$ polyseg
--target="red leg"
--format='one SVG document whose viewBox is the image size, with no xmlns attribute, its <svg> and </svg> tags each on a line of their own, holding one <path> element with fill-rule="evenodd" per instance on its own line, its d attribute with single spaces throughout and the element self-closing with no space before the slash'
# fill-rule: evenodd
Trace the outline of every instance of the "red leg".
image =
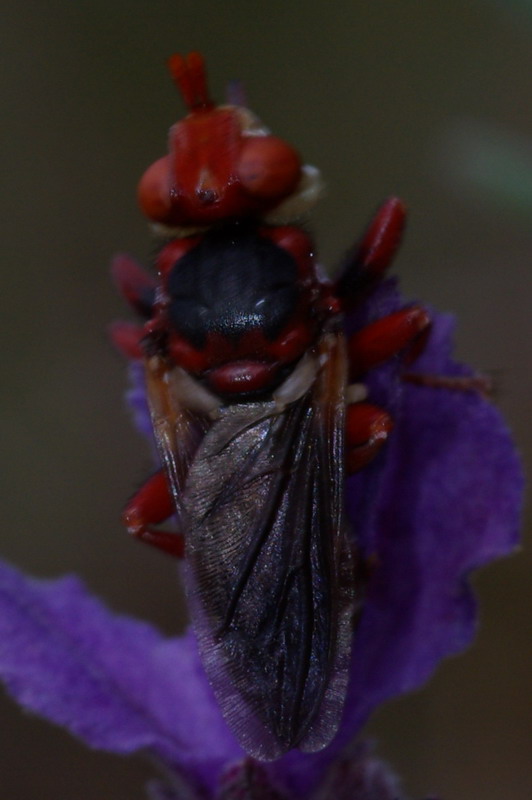
<svg viewBox="0 0 532 800">
<path fill-rule="evenodd" d="M 155 299 L 155 293 L 156 283 L 153 277 L 146 272 L 134 259 L 127 255 L 119 254 L 113 260 L 111 266 L 111 274 L 119 290 L 128 303 L 143 317 L 148 318 L 152 316 Z"/>
<path fill-rule="evenodd" d="M 389 315 L 368 325 L 351 336 L 348 342 L 349 361 L 353 375 L 359 375 L 371 368 L 387 360 L 401 351 L 406 351 L 410 362 L 419 355 L 426 341 L 430 327 L 430 318 L 426 310 L 419 306 L 412 306 Z"/>
<path fill-rule="evenodd" d="M 159 470 L 144 484 L 128 503 L 122 515 L 122 519 L 130 535 L 175 557 L 182 558 L 184 554 L 184 540 L 182 534 L 161 530 L 151 527 L 168 519 L 174 512 L 174 504 L 167 478 L 163 470 Z"/>
<path fill-rule="evenodd" d="M 494 387 L 493 380 L 487 375 L 480 374 L 468 376 L 436 375 L 432 374 L 409 373 L 405 373 L 401 376 L 403 381 L 417 385 L 432 388 L 445 389 L 451 391 L 467 391 L 479 393 L 486 399 L 492 399 L 494 394 Z"/>
<path fill-rule="evenodd" d="M 108 331 L 111 341 L 118 351 L 128 359 L 138 360 L 144 357 L 144 352 L 141 346 L 141 341 L 144 337 L 146 333 L 144 327 L 137 325 L 138 324 L 122 321 L 117 321 L 108 326 Z"/>
<path fill-rule="evenodd" d="M 390 416 L 382 409 L 369 403 L 362 402 L 348 405 L 346 411 L 346 465 L 348 474 L 352 474 L 363 467 L 375 457 L 385 443 L 393 427 L 393 422 Z"/>
<path fill-rule="evenodd" d="M 348 253 L 340 270 L 340 275 L 335 285 L 335 293 L 341 299 L 344 309 L 347 310 L 360 300 L 366 290 L 379 281 L 390 264 L 400 244 L 405 225 L 406 215 L 406 208 L 400 199 L 391 196 L 378 210 L 360 241 Z"/>
</svg>

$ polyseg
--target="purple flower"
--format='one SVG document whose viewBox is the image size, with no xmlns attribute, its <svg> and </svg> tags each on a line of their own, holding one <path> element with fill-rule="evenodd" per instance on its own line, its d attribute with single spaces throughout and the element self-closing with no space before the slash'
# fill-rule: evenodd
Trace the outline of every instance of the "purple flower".
<svg viewBox="0 0 532 800">
<path fill-rule="evenodd" d="M 389 443 L 373 463 L 347 482 L 347 503 L 360 546 L 370 568 L 366 598 L 353 648 L 350 688 L 340 732 L 326 749 L 310 755 L 294 751 L 273 763 L 261 764 L 245 756 L 225 724 L 199 662 L 193 632 L 168 640 L 148 624 L 112 614 L 72 576 L 53 581 L 34 580 L 5 565 L 0 567 L 0 674 L 9 692 L 27 709 L 68 728 L 90 746 L 122 754 L 143 751 L 162 765 L 166 777 L 149 785 L 152 800 L 187 798 L 278 800 L 392 800 L 402 797 L 395 780 L 365 745 L 352 743 L 370 713 L 382 701 L 423 684 L 443 657 L 463 650 L 475 636 L 476 612 L 468 577 L 472 570 L 513 550 L 517 543 L 523 481 L 520 464 L 507 430 L 496 408 L 479 393 L 439 381 L 405 382 L 403 359 L 398 357 L 372 373 L 368 380 L 370 399 L 393 413 L 395 428 Z M 429 344 L 411 370 L 418 374 L 460 379 L 473 373 L 450 358 L 453 323 L 449 316 L 436 314 Z M 348 323 L 357 326 L 402 307 L 393 279 L 384 283 Z M 146 431 L 146 411 L 140 371 L 132 366 L 136 386 L 130 397 L 139 427 Z"/>
</svg>

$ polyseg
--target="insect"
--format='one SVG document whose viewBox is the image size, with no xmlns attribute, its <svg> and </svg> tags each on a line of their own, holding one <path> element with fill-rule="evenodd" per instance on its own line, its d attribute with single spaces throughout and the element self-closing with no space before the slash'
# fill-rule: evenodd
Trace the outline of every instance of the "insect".
<svg viewBox="0 0 532 800">
<path fill-rule="evenodd" d="M 248 108 L 232 105 L 215 106 L 209 96 L 202 57 L 172 55 L 169 68 L 189 111 L 170 131 L 168 154 L 148 168 L 139 185 L 139 205 L 162 239 L 152 277 L 126 255 L 115 259 L 113 276 L 125 298 L 144 319 L 144 325 L 117 323 L 112 334 L 116 343 L 130 358 L 143 359 L 154 433 L 163 465 L 130 500 L 123 515 L 128 531 L 135 537 L 184 560 L 187 600 L 204 667 L 229 726 L 247 753 L 268 761 L 294 748 L 312 752 L 327 746 L 339 726 L 347 687 L 355 613 L 362 599 L 354 533 L 348 529 L 343 500 L 344 476 L 364 467 L 383 446 L 394 424 L 386 411 L 366 401 L 359 382 L 369 368 L 419 343 L 430 326 L 426 311 L 415 305 L 376 321 L 346 338 L 343 327 L 345 312 L 359 304 L 382 278 L 400 242 L 406 214 L 402 202 L 392 197 L 381 206 L 359 243 L 350 251 L 336 281 L 325 279 L 316 264 L 313 241 L 297 222 L 319 196 L 319 175 L 289 144 L 270 134 Z M 169 518 L 175 518 L 176 531 L 157 527 Z"/>
</svg>

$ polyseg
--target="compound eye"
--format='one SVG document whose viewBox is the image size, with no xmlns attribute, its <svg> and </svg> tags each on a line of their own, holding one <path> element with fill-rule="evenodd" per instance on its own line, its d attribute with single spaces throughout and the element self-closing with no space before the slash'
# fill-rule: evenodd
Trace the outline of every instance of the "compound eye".
<svg viewBox="0 0 532 800">
<path fill-rule="evenodd" d="M 138 202 L 143 213 L 150 219 L 160 222 L 166 222 L 171 211 L 170 184 L 170 156 L 165 156 L 154 163 L 144 173 L 139 183 L 137 191 Z"/>
<path fill-rule="evenodd" d="M 240 154 L 237 171 L 242 187 L 250 194 L 259 198 L 267 200 L 283 199 L 294 191 L 301 177 L 301 162 L 298 154 L 294 149 L 282 140 L 276 137 L 267 135 L 246 137 Z"/>
</svg>

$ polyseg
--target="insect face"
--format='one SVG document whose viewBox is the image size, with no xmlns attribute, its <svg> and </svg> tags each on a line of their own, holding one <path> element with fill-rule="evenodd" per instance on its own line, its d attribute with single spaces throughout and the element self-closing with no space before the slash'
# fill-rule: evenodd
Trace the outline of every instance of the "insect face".
<svg viewBox="0 0 532 800">
<path fill-rule="evenodd" d="M 169 63 L 171 73 L 189 108 L 189 115 L 171 129 L 169 139 L 169 154 L 156 162 L 146 171 L 139 184 L 138 195 L 141 208 L 150 219 L 166 226 L 203 226 L 224 220 L 262 214 L 270 211 L 295 192 L 303 177 L 301 162 L 297 152 L 280 138 L 271 135 L 247 109 L 234 106 L 214 106 L 207 93 L 203 61 L 194 53 L 186 59 L 174 55 Z"/>
</svg>

